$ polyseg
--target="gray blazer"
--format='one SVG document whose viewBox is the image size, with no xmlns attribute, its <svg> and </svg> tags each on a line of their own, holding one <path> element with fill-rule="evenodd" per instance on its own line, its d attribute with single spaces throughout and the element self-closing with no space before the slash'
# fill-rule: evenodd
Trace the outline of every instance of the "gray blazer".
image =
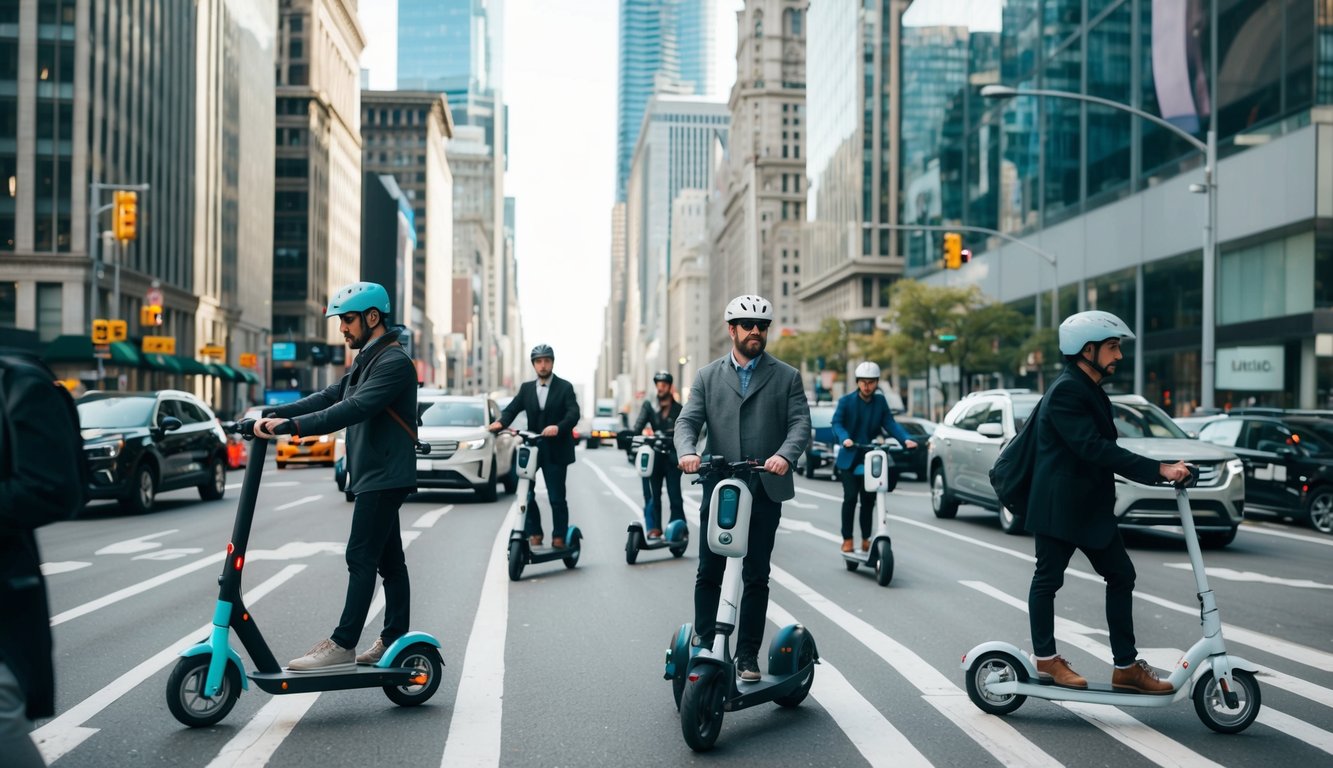
<svg viewBox="0 0 1333 768">
<path fill-rule="evenodd" d="M 710 454 L 730 460 L 756 459 L 762 462 L 774 455 L 782 455 L 793 469 L 782 476 L 760 474 L 766 494 L 776 502 L 794 498 L 793 474 L 797 459 L 805 452 L 811 436 L 809 405 L 799 371 L 766 353 L 759 357 L 745 397 L 741 397 L 739 376 L 729 352 L 697 372 L 689 398 L 676 422 L 674 442 L 678 457 L 697 454 L 700 431 L 707 426 Z"/>
</svg>

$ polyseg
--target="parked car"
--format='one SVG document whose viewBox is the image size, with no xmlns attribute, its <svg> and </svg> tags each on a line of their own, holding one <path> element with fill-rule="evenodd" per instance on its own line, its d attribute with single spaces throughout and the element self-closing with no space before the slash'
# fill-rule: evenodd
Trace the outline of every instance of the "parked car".
<svg viewBox="0 0 1333 768">
<path fill-rule="evenodd" d="M 1176 417 L 1172 420 L 1186 433 L 1188 437 L 1197 438 L 1202 428 L 1207 424 L 1217 420 L 1228 418 L 1228 414 L 1222 413 L 1221 414 L 1199 415 L 1184 417 Z"/>
<path fill-rule="evenodd" d="M 967 395 L 952 409 L 930 439 L 928 460 L 931 483 L 932 507 L 937 517 L 953 518 L 960 503 L 969 503 L 999 512 L 1002 529 L 1009 533 L 1021 533 L 1021 520 L 999 504 L 989 481 L 989 471 L 1003 446 L 1022 428 L 1041 396 L 1025 390 L 990 390 Z M 1190 439 L 1162 410 L 1138 395 L 1113 395 L 1111 399 L 1119 446 L 1162 462 L 1184 460 L 1201 468 L 1199 484 L 1190 491 L 1191 506 L 1201 542 L 1209 546 L 1225 546 L 1234 539 L 1245 509 L 1245 477 L 1240 459 L 1234 453 Z M 1115 512 L 1122 528 L 1135 529 L 1178 525 L 1174 490 L 1166 486 L 1141 484 L 1116 475 Z"/>
<path fill-rule="evenodd" d="M 832 471 L 835 454 L 835 439 L 832 427 L 832 419 L 837 405 L 830 403 L 819 403 L 810 405 L 811 427 L 811 440 L 805 454 L 803 470 L 806 477 L 815 479 L 817 471 L 826 467 Z"/>
<path fill-rule="evenodd" d="M 422 489 L 472 489 L 481 501 L 494 501 L 497 497 L 497 487 L 502 484 L 506 493 L 513 493 L 517 487 L 517 476 L 514 470 L 513 461 L 518 442 L 511 434 L 490 432 L 487 425 L 499 418 L 500 410 L 494 400 L 479 396 L 432 396 L 420 415 L 419 439 L 430 444 L 430 454 L 417 456 L 417 486 Z"/>
<path fill-rule="evenodd" d="M 887 436 L 883 440 L 887 453 L 894 463 L 894 471 L 900 476 L 904 473 L 911 473 L 916 480 L 925 481 L 927 477 L 927 441 L 937 425 L 929 420 L 902 415 L 895 415 L 895 420 L 917 444 L 916 448 L 908 449 L 895 438 Z M 840 472 L 834 467 L 833 480 L 840 480 Z M 840 445 L 834 445 L 834 461 L 838 453 L 842 450 Z"/>
<path fill-rule="evenodd" d="M 1237 454 L 1244 465 L 1246 507 L 1306 521 L 1322 533 L 1333 533 L 1333 420 L 1318 416 L 1289 412 L 1278 415 L 1247 412 L 1208 423 L 1200 431 L 1199 440 L 1222 447 Z"/>
<path fill-rule="evenodd" d="M 345 431 L 339 433 L 335 439 L 334 446 L 334 479 L 339 491 L 344 493 L 345 501 L 355 501 L 355 495 L 347 489 L 348 476 L 346 454 L 346 440 Z"/>
<path fill-rule="evenodd" d="M 297 436 L 282 435 L 277 438 L 275 449 L 275 462 L 278 469 L 285 469 L 288 464 L 309 464 L 333 467 L 335 462 L 334 449 L 336 437 L 343 431 L 339 432 L 321 435 Z"/>
<path fill-rule="evenodd" d="M 249 442 L 239 434 L 233 432 L 232 428 L 237 422 L 245 420 L 256 420 L 262 417 L 263 406 L 251 406 L 235 420 L 222 422 L 223 427 L 227 442 L 227 463 L 228 469 L 240 469 L 247 466 L 249 454 Z"/>
<path fill-rule="evenodd" d="M 78 408 L 86 455 L 92 475 L 89 496 L 94 499 L 116 499 L 130 513 L 145 513 L 152 509 L 160 492 L 195 486 L 203 500 L 222 499 L 226 486 L 227 440 L 220 423 L 210 408 L 191 393 L 173 390 L 156 392 L 95 392 L 80 398 Z"/>
</svg>

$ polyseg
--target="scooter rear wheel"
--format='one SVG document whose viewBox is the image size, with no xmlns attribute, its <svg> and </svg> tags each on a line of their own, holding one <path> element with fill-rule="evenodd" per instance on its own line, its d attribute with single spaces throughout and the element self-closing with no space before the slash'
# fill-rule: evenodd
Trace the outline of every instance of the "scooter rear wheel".
<svg viewBox="0 0 1333 768">
<path fill-rule="evenodd" d="M 626 562 L 631 565 L 635 564 L 640 549 L 643 545 L 642 533 L 636 529 L 628 534 L 626 545 Z"/>
<path fill-rule="evenodd" d="M 681 699 L 680 710 L 682 733 L 687 744 L 693 751 L 702 752 L 711 749 L 719 736 L 724 719 L 723 704 L 727 684 L 723 668 L 712 664 L 700 665 L 691 675 L 693 679 L 687 680 Z"/>
<path fill-rule="evenodd" d="M 985 688 L 986 681 L 994 674 L 999 682 L 1017 681 L 1022 682 L 1027 680 L 1026 670 L 1010 655 L 1002 652 L 990 652 L 984 654 L 975 660 L 968 672 L 966 680 L 966 686 L 969 697 L 976 706 L 984 712 L 995 715 L 1005 715 L 1014 711 L 1025 702 L 1027 696 L 1015 694 L 996 694 L 988 692 Z"/>
<path fill-rule="evenodd" d="M 877 581 L 880 586 L 887 586 L 892 578 L 894 567 L 894 558 L 890 543 L 885 538 L 876 542 L 877 556 L 875 570 Z"/>
<path fill-rule="evenodd" d="M 167 682 L 166 693 L 168 709 L 179 722 L 190 727 L 206 727 L 220 722 L 231 710 L 238 699 L 241 687 L 240 675 L 235 665 L 229 661 L 226 666 L 221 686 L 216 695 L 210 698 L 203 695 L 212 654 L 203 654 L 179 659 Z"/>
<path fill-rule="evenodd" d="M 581 553 L 581 536 L 575 533 L 567 544 L 569 553 L 561 559 L 567 569 L 572 569 L 576 567 Z"/>
<path fill-rule="evenodd" d="M 524 547 L 522 542 L 518 540 L 514 540 L 510 542 L 508 552 L 508 574 L 511 581 L 518 581 L 521 577 L 525 564 Z"/>
<path fill-rule="evenodd" d="M 794 708 L 800 705 L 807 697 L 812 687 L 815 673 L 814 660 L 815 647 L 813 642 L 807 634 L 797 653 L 796 670 L 808 669 L 808 676 L 795 691 L 788 695 L 775 698 L 774 703 L 785 708 Z"/>
<path fill-rule="evenodd" d="M 415 706 L 423 703 L 432 697 L 440 685 L 444 665 L 437 648 L 426 643 L 418 643 L 408 647 L 394 659 L 393 666 L 418 670 L 418 676 L 409 685 L 383 686 L 386 696 L 393 702 L 401 706 Z"/>
<path fill-rule="evenodd" d="M 1207 671 L 1200 677 L 1193 690 L 1193 696 L 1196 712 L 1205 725 L 1216 732 L 1230 734 L 1238 733 L 1246 729 L 1256 718 L 1262 705 L 1259 685 L 1253 674 L 1243 670 L 1233 669 L 1231 674 L 1239 706 L 1233 709 L 1227 706 L 1222 690 L 1212 670 Z"/>
</svg>

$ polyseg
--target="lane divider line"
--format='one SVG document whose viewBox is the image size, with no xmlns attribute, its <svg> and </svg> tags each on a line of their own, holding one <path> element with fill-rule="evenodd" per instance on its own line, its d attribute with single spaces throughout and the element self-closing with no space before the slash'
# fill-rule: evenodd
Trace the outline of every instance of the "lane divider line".
<svg viewBox="0 0 1333 768">
<path fill-rule="evenodd" d="M 53 616 L 50 623 L 52 627 L 91 613 L 95 611 L 175 580 L 187 574 L 222 562 L 227 557 L 225 552 L 218 552 L 190 563 L 72 608 Z"/>
</svg>

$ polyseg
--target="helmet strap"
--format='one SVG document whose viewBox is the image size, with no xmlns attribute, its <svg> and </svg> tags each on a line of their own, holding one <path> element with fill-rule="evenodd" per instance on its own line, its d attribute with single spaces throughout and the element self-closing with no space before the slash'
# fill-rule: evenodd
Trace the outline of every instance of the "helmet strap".
<svg viewBox="0 0 1333 768">
<path fill-rule="evenodd" d="M 1106 368 L 1100 365 L 1097 361 L 1103 344 L 1107 341 L 1103 340 L 1098 342 L 1088 342 L 1094 346 L 1091 360 L 1083 355 L 1080 350 L 1080 362 L 1084 363 L 1099 375 L 1099 382 L 1114 374 Z"/>
</svg>

